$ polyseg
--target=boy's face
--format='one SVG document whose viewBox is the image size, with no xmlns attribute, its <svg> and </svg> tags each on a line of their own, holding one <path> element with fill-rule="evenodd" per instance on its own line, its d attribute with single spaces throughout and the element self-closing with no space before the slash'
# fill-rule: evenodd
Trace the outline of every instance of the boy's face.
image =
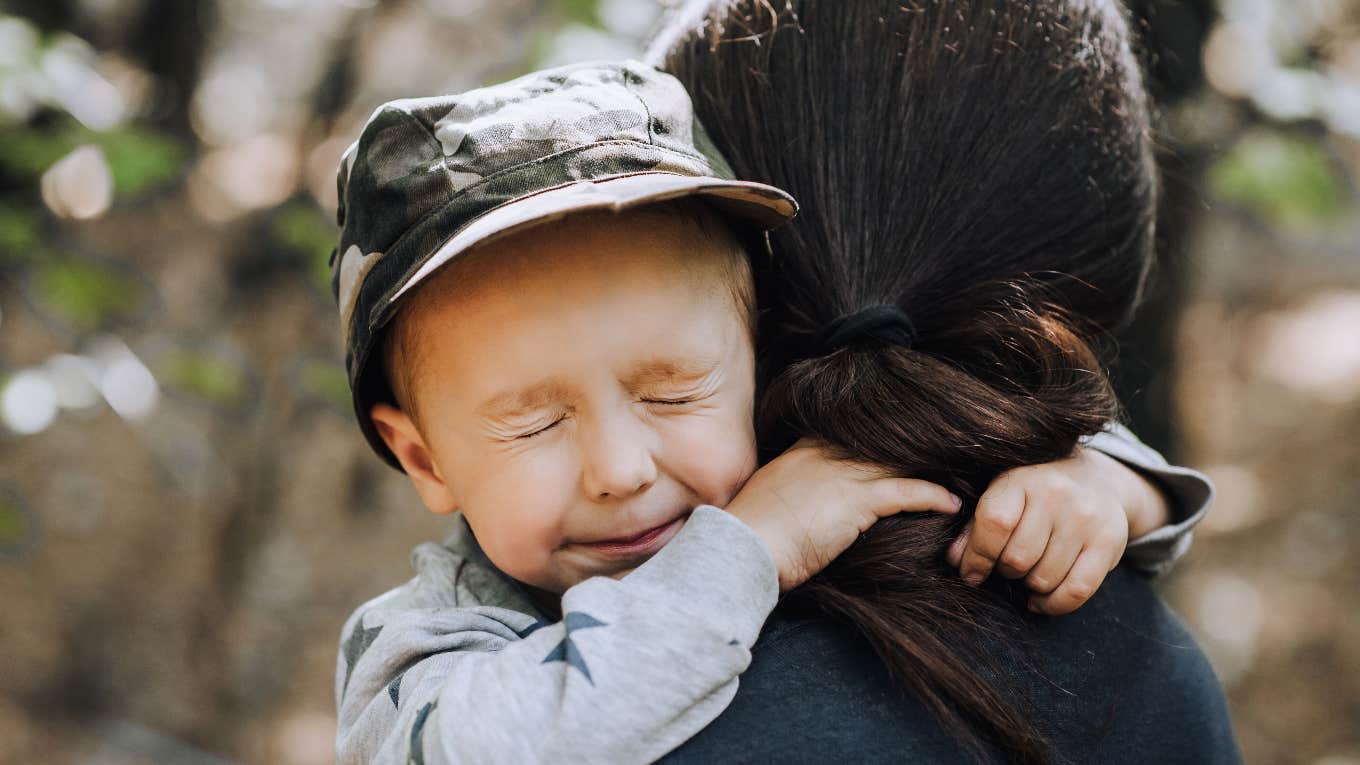
<svg viewBox="0 0 1360 765">
<path fill-rule="evenodd" d="M 733 269 L 722 248 L 739 247 L 730 236 L 706 236 L 695 221 L 643 211 L 612 215 L 580 216 L 536 228 L 487 246 L 434 277 L 406 307 L 403 347 L 415 347 L 397 359 L 407 374 L 410 413 L 381 404 L 373 408 L 374 421 L 432 512 L 462 511 L 490 560 L 512 578 L 558 593 L 593 575 L 620 576 L 649 558 L 678 532 L 688 512 L 698 504 L 726 505 L 756 468 L 753 422 L 754 359 L 747 317 L 734 295 Z"/>
</svg>

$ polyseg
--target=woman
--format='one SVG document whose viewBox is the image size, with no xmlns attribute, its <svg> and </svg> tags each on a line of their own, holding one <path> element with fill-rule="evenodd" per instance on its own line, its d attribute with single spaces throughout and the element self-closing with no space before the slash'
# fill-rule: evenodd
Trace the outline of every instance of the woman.
<svg viewBox="0 0 1360 765">
<path fill-rule="evenodd" d="M 763 447 L 775 455 L 801 436 L 819 438 L 849 455 L 948 486 L 969 501 L 1007 469 L 1061 458 L 1118 411 L 1099 357 L 1099 340 L 1130 317 L 1151 264 L 1156 186 L 1145 94 L 1120 10 L 1101 0 L 890 2 L 873 0 L 703 2 L 663 38 L 661 64 L 689 87 L 700 119 L 740 177 L 775 184 L 801 200 L 801 217 L 772 236 L 773 258 L 759 266 L 763 391 L 759 421 Z M 966 519 L 921 516 L 881 521 L 833 565 L 780 606 L 730 711 L 674 755 L 678 759 L 818 759 L 842 752 L 866 759 L 1054 761 L 1237 761 L 1222 694 L 1202 654 L 1142 581 L 1118 570 L 1082 612 L 1065 619 L 1022 618 L 1004 583 L 969 589 L 946 565 L 943 553 Z"/>
</svg>

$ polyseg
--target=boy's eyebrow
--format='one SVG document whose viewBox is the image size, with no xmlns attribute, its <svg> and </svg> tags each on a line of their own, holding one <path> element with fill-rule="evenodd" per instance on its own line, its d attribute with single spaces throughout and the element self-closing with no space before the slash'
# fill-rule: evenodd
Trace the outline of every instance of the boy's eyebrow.
<svg viewBox="0 0 1360 765">
<path fill-rule="evenodd" d="M 718 365 L 716 360 L 658 358 L 647 361 L 635 366 L 622 381 L 629 388 L 670 383 L 693 383 L 711 375 Z M 548 380 L 523 389 L 510 390 L 497 394 L 476 408 L 476 413 L 482 417 L 505 418 L 525 413 L 563 400 L 568 394 L 566 386 L 555 380 Z"/>
<path fill-rule="evenodd" d="M 523 389 L 509 390 L 496 395 L 477 407 L 476 413 L 483 417 L 506 417 L 522 414 L 528 411 L 541 408 L 555 401 L 561 401 L 566 393 L 565 386 L 554 380 L 548 380 Z"/>
<path fill-rule="evenodd" d="M 709 375 L 718 367 L 717 360 L 685 359 L 675 359 L 661 358 L 647 361 L 639 365 L 625 378 L 624 383 L 630 388 L 656 384 L 682 382 L 695 382 Z"/>
</svg>

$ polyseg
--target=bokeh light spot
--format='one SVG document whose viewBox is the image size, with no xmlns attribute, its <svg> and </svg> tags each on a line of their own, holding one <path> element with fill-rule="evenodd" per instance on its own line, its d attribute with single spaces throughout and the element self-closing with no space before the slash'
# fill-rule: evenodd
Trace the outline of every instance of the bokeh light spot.
<svg viewBox="0 0 1360 765">
<path fill-rule="evenodd" d="M 145 418 L 153 411 L 159 399 L 159 389 L 151 372 L 134 356 L 128 354 L 111 362 L 104 371 L 100 383 L 101 392 L 112 409 L 125 419 L 135 421 Z"/>
<path fill-rule="evenodd" d="M 51 425 L 58 411 L 58 396 L 55 388 L 43 373 L 33 370 L 25 370 L 17 373 L 9 380 L 0 396 L 0 409 L 7 427 L 11 430 L 22 435 L 29 435 L 43 431 Z"/>
<path fill-rule="evenodd" d="M 107 211 L 113 199 L 113 176 L 102 149 L 93 145 L 83 145 L 75 149 L 56 163 L 43 174 L 41 181 L 41 189 L 43 200 L 52 211 L 59 216 L 80 219 L 88 219 L 96 217 Z"/>
</svg>

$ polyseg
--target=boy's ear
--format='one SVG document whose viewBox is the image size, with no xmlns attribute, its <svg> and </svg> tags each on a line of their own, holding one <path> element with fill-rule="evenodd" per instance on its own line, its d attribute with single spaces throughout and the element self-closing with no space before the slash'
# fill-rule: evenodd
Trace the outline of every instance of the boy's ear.
<svg viewBox="0 0 1360 765">
<path fill-rule="evenodd" d="M 374 404 L 370 411 L 371 418 L 383 440 L 396 457 L 411 480 L 424 503 L 431 512 L 438 514 L 451 513 L 457 509 L 457 503 L 452 492 L 433 461 L 433 455 L 415 424 L 405 412 L 388 404 Z"/>
</svg>

